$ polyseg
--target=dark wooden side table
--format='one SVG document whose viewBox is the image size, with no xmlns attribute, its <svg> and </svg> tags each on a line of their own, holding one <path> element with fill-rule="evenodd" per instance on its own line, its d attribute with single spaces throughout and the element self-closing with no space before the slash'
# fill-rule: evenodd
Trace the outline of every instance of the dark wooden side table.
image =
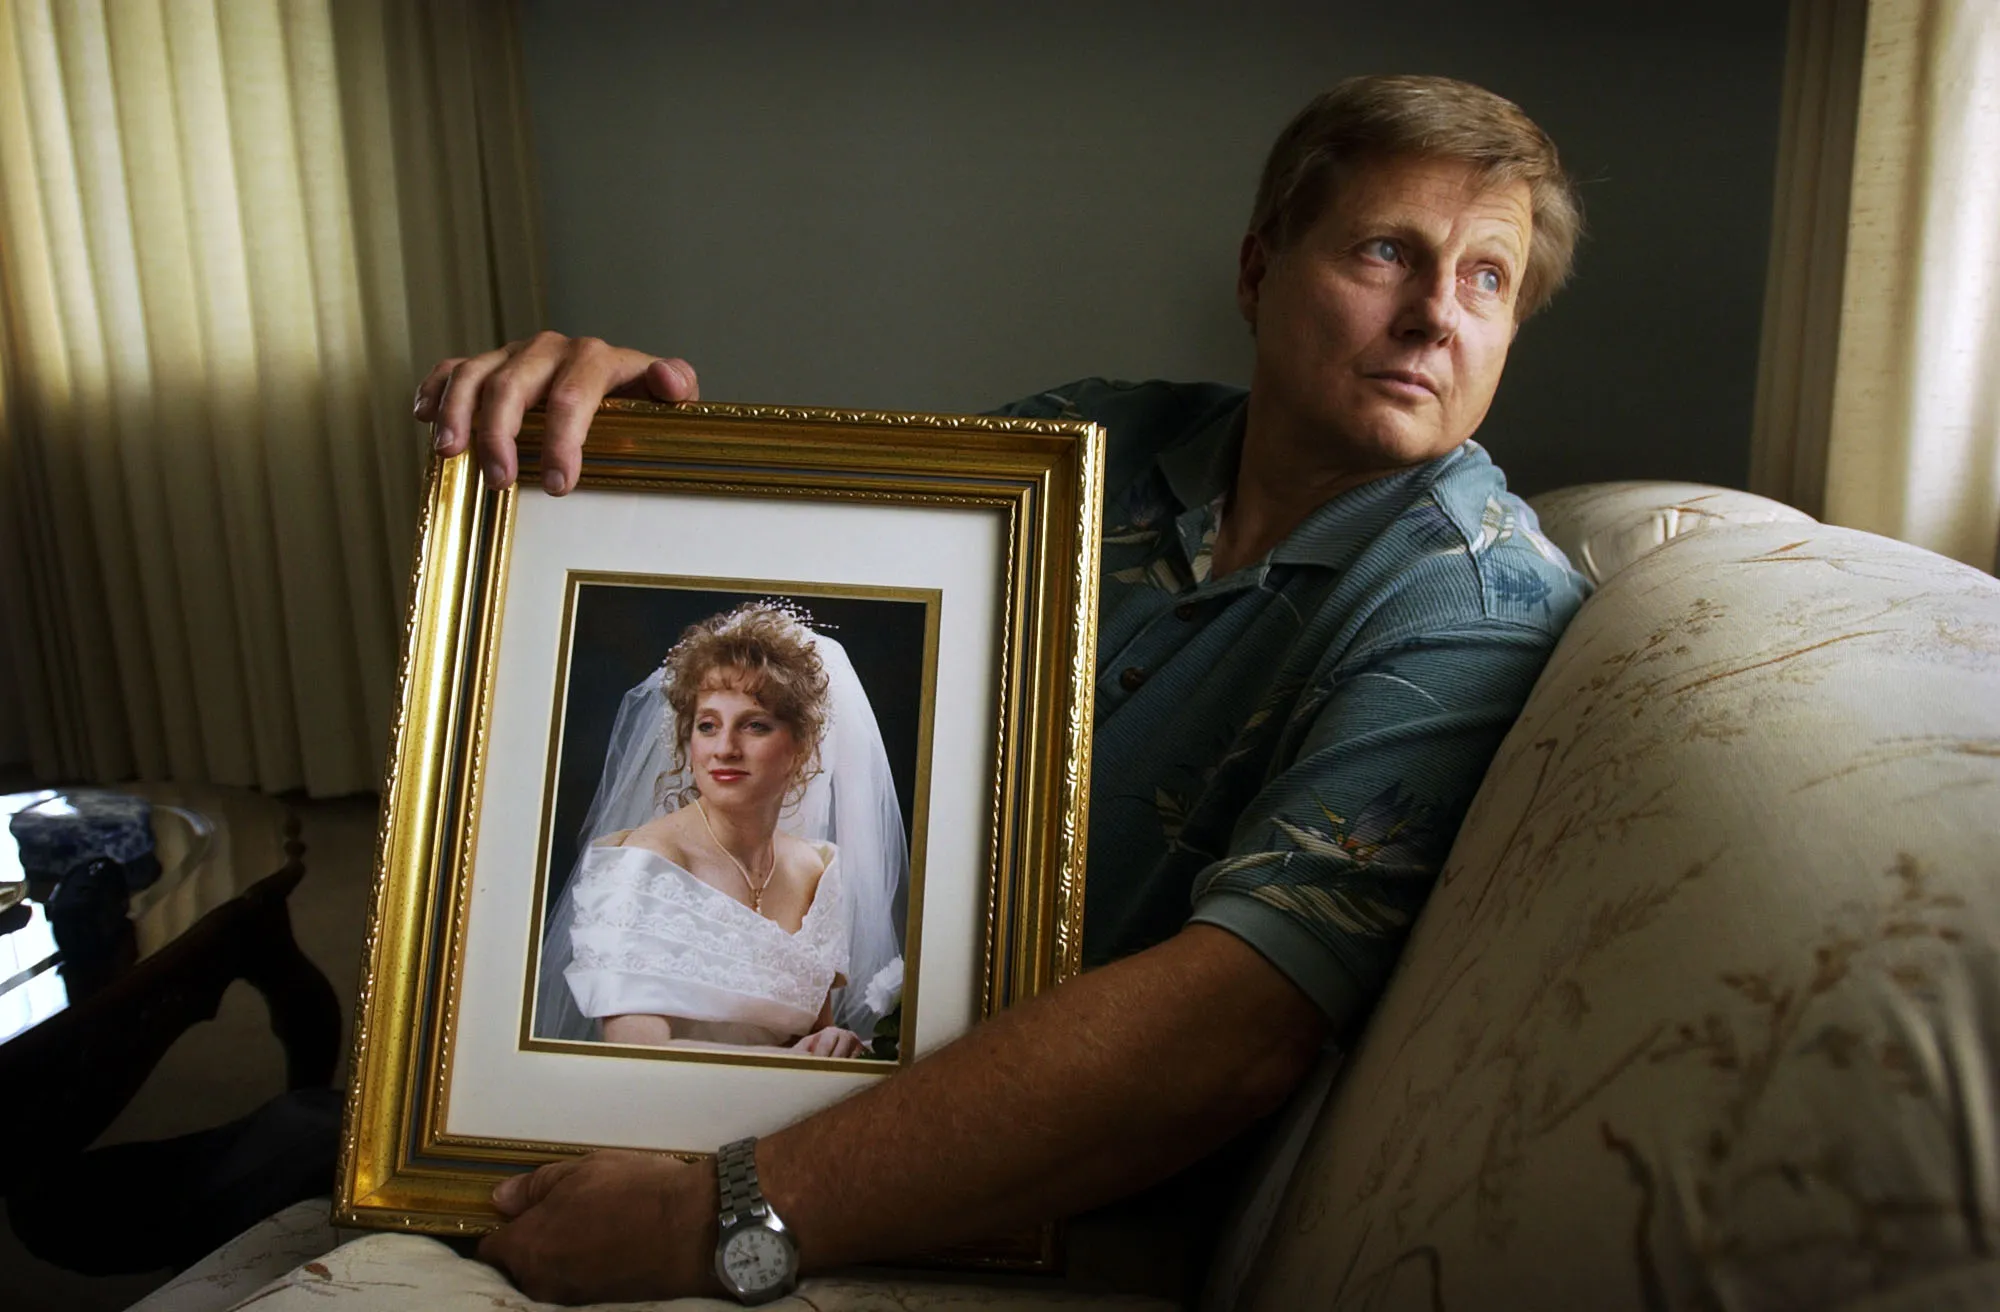
<svg viewBox="0 0 2000 1312">
<path fill-rule="evenodd" d="M 325 976 L 302 954 L 292 933 L 286 900 L 305 873 L 297 816 L 276 800 L 238 789 L 133 783 L 114 789 L 150 800 L 160 876 L 129 898 L 130 934 L 89 962 L 65 961 L 42 904 L 21 894 L 21 872 L 13 839 L 0 822 L 0 903 L 0 964 L 0 1122 L 12 1130 L 0 1160 L 0 1195 L 84 1150 L 122 1111 L 173 1042 L 195 1023 L 215 1017 L 223 991 L 235 980 L 246 980 L 262 994 L 285 1052 L 291 1089 L 327 1085 L 336 1065 L 341 1027 L 339 1001 Z M 63 795 L 41 792 L 0 796 L 0 820 Z"/>
</svg>

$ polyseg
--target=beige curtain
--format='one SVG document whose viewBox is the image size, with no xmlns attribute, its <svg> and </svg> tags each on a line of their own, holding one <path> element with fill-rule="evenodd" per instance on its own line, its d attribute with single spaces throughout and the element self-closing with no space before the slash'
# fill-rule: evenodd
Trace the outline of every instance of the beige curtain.
<svg viewBox="0 0 2000 1312">
<path fill-rule="evenodd" d="M 1854 142 L 1867 23 L 1867 0 L 1796 0 L 1792 7 L 1780 127 L 1780 144 L 1762 332 L 1761 363 L 1753 422 L 1750 488 L 1821 518 L 1825 517 L 1826 453 L 1838 351 Z"/>
<path fill-rule="evenodd" d="M 2000 564 L 2000 3 L 1995 0 L 1875 0 L 1869 4 L 1795 0 L 1773 257 L 1752 464 L 1752 489 L 1792 502 L 1826 520 L 1901 538 L 1990 571 Z"/>
<path fill-rule="evenodd" d="M 407 412 L 416 376 L 433 359 L 522 334 L 542 318 L 517 30 L 507 5 L 392 0 L 0 0 L 0 534 L 0 591 L 36 775 L 50 779 L 162 777 L 334 794 L 376 787 L 386 746 L 409 557 L 426 450 Z"/>
</svg>

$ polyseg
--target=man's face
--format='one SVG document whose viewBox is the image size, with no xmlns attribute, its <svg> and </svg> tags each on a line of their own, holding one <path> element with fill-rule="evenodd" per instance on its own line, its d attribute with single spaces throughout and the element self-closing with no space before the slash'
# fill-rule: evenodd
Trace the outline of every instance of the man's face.
<svg viewBox="0 0 2000 1312">
<path fill-rule="evenodd" d="M 1257 338 L 1253 404 L 1287 427 L 1326 437 L 1342 464 L 1371 470 L 1407 466 L 1447 453 L 1471 436 L 1489 410 L 1516 326 L 1515 309 L 1531 236 L 1530 192 L 1523 181 L 1482 188 L 1471 165 L 1443 160 L 1401 157 L 1356 168 L 1314 223 L 1282 251 L 1272 251 L 1253 235 L 1244 241 L 1238 291 L 1240 305 Z"/>
</svg>

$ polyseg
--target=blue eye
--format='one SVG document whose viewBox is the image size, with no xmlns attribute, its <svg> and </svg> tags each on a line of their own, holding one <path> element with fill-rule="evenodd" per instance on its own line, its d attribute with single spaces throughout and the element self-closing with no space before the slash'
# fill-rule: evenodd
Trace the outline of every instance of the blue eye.
<svg viewBox="0 0 2000 1312">
<path fill-rule="evenodd" d="M 1479 270 L 1475 275 L 1475 285 L 1483 292 L 1497 295 L 1501 290 L 1501 278 L 1499 272 L 1491 268 Z"/>
<path fill-rule="evenodd" d="M 1361 252 L 1371 258 L 1393 263 L 1401 258 L 1401 249 L 1398 243 L 1390 239 L 1382 238 L 1368 239 L 1362 244 Z"/>
</svg>

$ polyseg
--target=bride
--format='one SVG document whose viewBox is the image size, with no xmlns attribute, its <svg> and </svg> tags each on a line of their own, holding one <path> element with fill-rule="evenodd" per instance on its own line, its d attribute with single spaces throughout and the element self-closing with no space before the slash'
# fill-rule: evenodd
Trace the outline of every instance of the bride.
<svg viewBox="0 0 2000 1312">
<path fill-rule="evenodd" d="M 900 1001 L 901 935 L 892 912 L 906 881 L 908 853 L 879 730 L 845 650 L 775 603 L 744 604 L 690 627 L 657 672 L 626 695 L 615 724 L 602 780 L 583 829 L 584 847 L 545 933 L 535 1031 L 544 1037 L 674 1046 L 786 1047 L 821 1056 L 864 1056 L 877 1022 Z"/>
</svg>

